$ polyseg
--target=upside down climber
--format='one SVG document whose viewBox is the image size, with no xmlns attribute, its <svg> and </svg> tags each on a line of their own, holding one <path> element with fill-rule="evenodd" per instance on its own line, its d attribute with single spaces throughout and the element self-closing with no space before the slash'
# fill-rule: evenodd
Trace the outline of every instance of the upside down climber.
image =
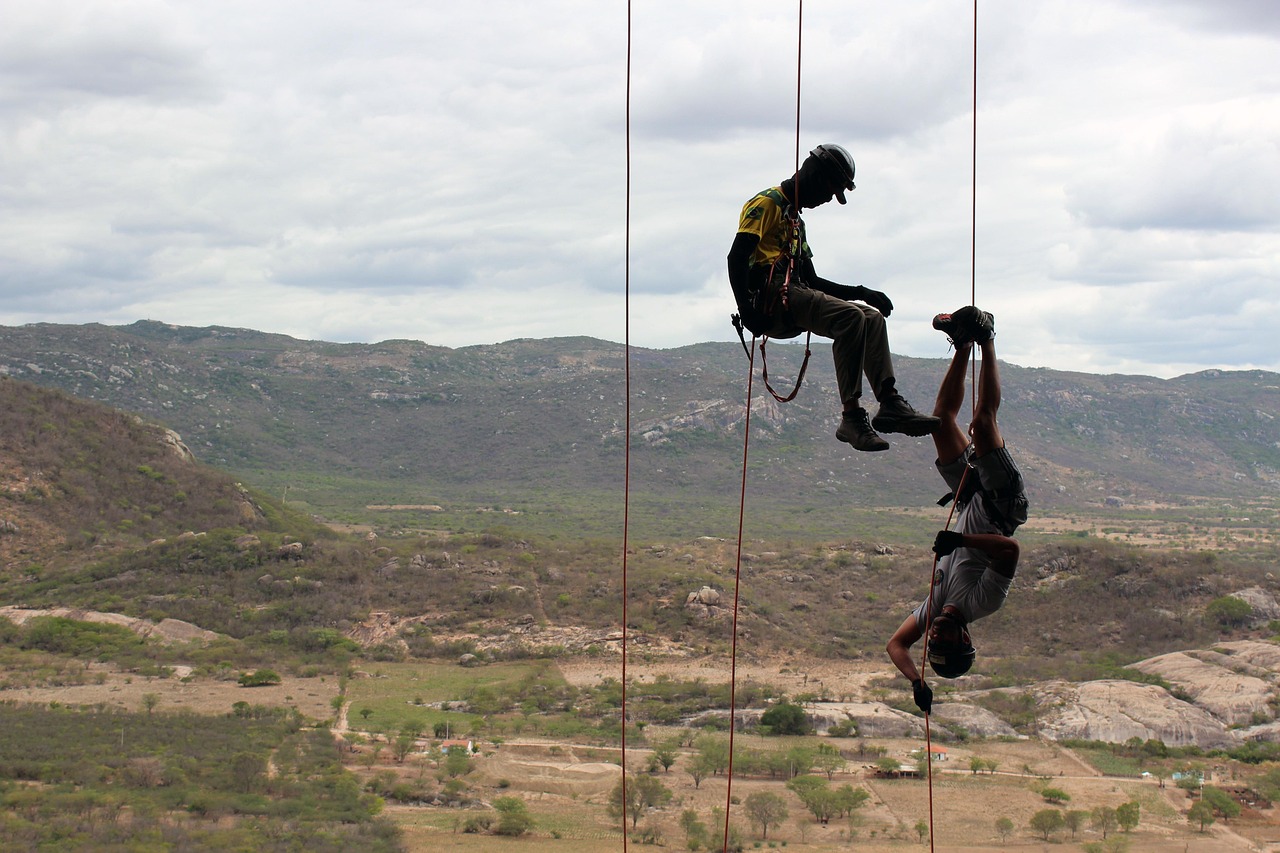
<svg viewBox="0 0 1280 853">
<path fill-rule="evenodd" d="M 844 412 L 835 437 L 861 451 L 885 451 L 890 445 L 877 432 L 922 436 L 932 433 L 940 420 L 916 411 L 896 390 L 885 319 L 894 307 L 886 294 L 866 287 L 842 285 L 817 276 L 800 212 L 836 200 L 845 205 L 845 193 L 854 189 L 855 164 L 848 152 L 840 145 L 822 144 L 813 150 L 793 177 L 752 197 L 742 209 L 738 231 L 728 256 L 728 272 L 742 324 L 754 334 L 785 339 L 807 331 L 831 338 L 838 388 Z M 872 419 L 860 403 L 864 373 L 880 408 Z"/>
<path fill-rule="evenodd" d="M 956 349 L 938 392 L 933 413 L 942 421 L 933 434 L 937 455 L 936 467 L 956 500 L 956 529 L 938 531 L 932 550 L 938 555 L 932 593 L 904 621 L 887 643 L 888 656 L 912 685 L 915 704 L 927 714 L 931 712 L 932 692 L 912 659 L 910 648 L 927 632 L 927 661 L 937 676 L 954 679 L 968 671 L 976 657 L 968 626 L 1002 607 L 1017 569 L 1020 551 L 1012 535 L 1026 519 L 1028 505 L 1022 476 L 1007 450 L 997 422 L 1002 390 L 994 345 L 994 317 L 970 305 L 952 313 L 936 315 L 932 325 L 948 335 Z M 980 347 L 981 359 L 973 417 L 967 437 L 956 420 L 965 396 L 967 366 L 974 347 Z"/>
</svg>

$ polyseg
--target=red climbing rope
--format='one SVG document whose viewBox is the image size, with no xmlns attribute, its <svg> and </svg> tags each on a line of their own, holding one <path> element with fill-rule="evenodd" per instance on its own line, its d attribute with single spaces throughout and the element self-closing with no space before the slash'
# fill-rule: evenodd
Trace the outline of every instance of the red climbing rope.
<svg viewBox="0 0 1280 853">
<path fill-rule="evenodd" d="M 978 20 L 978 0 L 973 1 L 972 69 L 971 205 L 971 291 L 969 304 L 976 304 L 976 256 L 977 172 Z M 926 745 L 929 813 L 929 836 L 930 850 L 934 851 L 934 812 L 932 766 L 931 715 L 925 712 Z M 929 629 L 933 616 L 933 597 L 937 574 L 938 557 L 935 553 L 931 571 L 930 589 L 927 604 L 920 670 L 922 679 L 926 671 Z M 976 411 L 976 357 L 971 357 L 971 411 Z M 956 490 L 957 495 L 962 494 L 970 469 L 966 466 Z M 949 530 L 955 513 L 956 502 L 952 502 L 945 528 Z"/>
<path fill-rule="evenodd" d="M 723 853 L 729 850 L 729 821 L 732 802 L 734 742 L 736 723 L 736 665 L 738 630 L 739 600 L 748 462 L 751 404 L 753 390 L 755 338 L 749 353 L 749 369 L 743 446 L 739 520 L 736 549 L 732 626 L 729 737 L 729 751 L 722 845 Z M 800 141 L 800 104 L 802 60 L 803 0 L 797 0 L 796 124 L 795 141 L 795 172 L 798 184 Z M 794 389 L 785 401 L 792 399 L 798 392 L 809 357 L 808 339 L 806 339 L 806 354 Z M 769 385 L 765 377 L 766 386 L 776 399 L 784 401 Z M 764 341 L 762 340 L 760 350 L 764 365 Z"/>
<path fill-rule="evenodd" d="M 630 142 L 631 54 L 631 1 L 627 2 L 627 37 L 625 123 L 626 127 L 626 194 L 624 252 L 625 356 L 624 361 L 625 405 L 624 428 L 624 496 L 622 546 L 621 732 L 621 755 L 622 759 L 621 800 L 624 809 L 623 824 L 623 851 L 628 850 L 625 811 L 627 796 L 627 689 L 628 627 L 628 553 L 629 534 L 631 422 L 630 274 L 631 148 Z"/>
</svg>

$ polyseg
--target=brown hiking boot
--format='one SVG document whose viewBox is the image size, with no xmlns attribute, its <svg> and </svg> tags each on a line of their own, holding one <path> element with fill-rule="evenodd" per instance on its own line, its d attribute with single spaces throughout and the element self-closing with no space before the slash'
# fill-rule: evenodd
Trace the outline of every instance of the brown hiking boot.
<svg viewBox="0 0 1280 853">
<path fill-rule="evenodd" d="M 916 411 L 901 395 L 895 392 L 882 399 L 878 412 L 870 424 L 876 431 L 887 433 L 897 433 L 915 437 L 932 434 L 940 422 L 939 418 Z"/>
<path fill-rule="evenodd" d="M 994 319 L 992 314 L 972 306 L 965 306 L 952 313 L 937 314 L 931 322 L 934 328 L 945 333 L 954 345 L 960 346 L 966 343 L 974 343 L 981 344 L 994 337 Z"/>
<path fill-rule="evenodd" d="M 836 432 L 836 436 L 840 441 L 848 443 L 856 450 L 867 452 L 873 452 L 886 450 L 890 447 L 889 443 L 879 436 L 872 427 L 866 410 L 860 407 L 844 413 L 840 424 Z"/>
</svg>

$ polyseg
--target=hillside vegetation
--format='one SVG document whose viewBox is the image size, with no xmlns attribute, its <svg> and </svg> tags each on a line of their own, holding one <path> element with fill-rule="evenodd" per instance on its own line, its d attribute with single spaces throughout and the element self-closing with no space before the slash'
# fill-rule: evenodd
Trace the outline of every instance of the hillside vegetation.
<svg viewBox="0 0 1280 853">
<path fill-rule="evenodd" d="M 336 345 L 219 326 L 201 329 L 140 322 L 127 327 L 35 325 L 0 330 L 0 372 L 143 415 L 178 431 L 198 457 L 308 512 L 389 529 L 484 530 L 498 517 L 527 532 L 614 535 L 620 527 L 626 409 L 623 346 L 589 338 L 534 340 L 452 349 L 411 341 Z M 1099 511 L 1122 517 L 1145 505 L 1210 507 L 1221 515 L 1225 503 L 1262 524 L 1272 521 L 1280 469 L 1280 376 L 1260 371 L 1208 371 L 1171 380 L 1137 376 L 1102 376 L 1004 365 L 1002 425 L 1027 477 L 1033 508 L 1048 513 Z M 737 342 L 632 352 L 632 530 L 647 538 L 725 534 L 736 530 L 748 361 Z M 849 535 L 850 522 L 867 527 L 887 523 L 879 509 L 930 506 L 940 493 L 929 440 L 894 437 L 890 454 L 857 454 L 835 440 L 835 387 L 828 346 L 816 342 L 807 380 L 797 400 L 784 406 L 759 393 L 753 405 L 747 524 L 750 536 L 831 538 Z M 896 358 L 900 388 L 918 407 L 928 407 L 945 366 L 946 344 L 939 338 L 939 359 Z M 801 348 L 777 344 L 768 352 L 772 379 L 781 384 L 798 371 Z"/>
</svg>

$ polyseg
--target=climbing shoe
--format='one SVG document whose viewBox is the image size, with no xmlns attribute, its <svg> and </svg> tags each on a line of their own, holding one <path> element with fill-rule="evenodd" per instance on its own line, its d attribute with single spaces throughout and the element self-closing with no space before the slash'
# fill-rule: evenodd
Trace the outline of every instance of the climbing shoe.
<svg viewBox="0 0 1280 853">
<path fill-rule="evenodd" d="M 900 395 L 895 392 L 886 396 L 881 400 L 879 410 L 870 425 L 879 432 L 904 434 L 917 437 L 931 434 L 938 426 L 940 422 L 939 418 L 918 412 Z"/>
<path fill-rule="evenodd" d="M 890 447 L 889 443 L 879 436 L 872 427 L 866 410 L 858 407 L 850 411 L 845 412 L 836 433 L 836 437 L 841 441 L 848 443 L 856 450 L 867 452 L 883 451 Z"/>
<path fill-rule="evenodd" d="M 945 333 L 953 344 L 958 346 L 968 343 L 983 343 L 994 337 L 994 319 L 992 314 L 981 310 L 973 306 L 966 306 L 952 313 L 937 314 L 931 322 L 934 328 Z"/>
</svg>

